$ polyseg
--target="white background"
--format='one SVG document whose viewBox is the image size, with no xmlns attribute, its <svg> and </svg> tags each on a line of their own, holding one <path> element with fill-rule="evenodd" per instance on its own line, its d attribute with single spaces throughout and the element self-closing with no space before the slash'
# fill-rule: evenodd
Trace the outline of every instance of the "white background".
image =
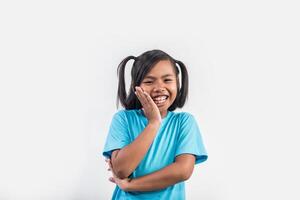
<svg viewBox="0 0 300 200">
<path fill-rule="evenodd" d="M 300 170 L 299 153 L 299 124 L 300 100 L 299 89 L 300 21 L 299 6 L 296 1 L 157 1 L 1 1 L 0 8 L 0 200 L 103 200 L 111 198 L 114 185 L 107 180 L 109 176 L 101 153 L 112 116 L 116 111 L 117 66 L 122 59 L 129 55 L 139 56 L 143 51 L 159 48 L 187 64 L 190 75 L 190 95 L 184 110 L 195 115 L 200 125 L 209 156 L 207 162 L 196 166 L 192 178 L 187 182 L 186 191 L 187 199 L 221 200 L 286 199 L 299 199 Z M 130 61 L 127 70 L 130 71 Z"/>
</svg>

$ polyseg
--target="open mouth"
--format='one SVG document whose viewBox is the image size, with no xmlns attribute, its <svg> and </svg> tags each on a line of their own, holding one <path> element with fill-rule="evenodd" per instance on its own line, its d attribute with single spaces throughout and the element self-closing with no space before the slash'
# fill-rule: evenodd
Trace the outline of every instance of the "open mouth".
<svg viewBox="0 0 300 200">
<path fill-rule="evenodd" d="M 155 104 L 159 105 L 157 106 L 164 104 L 168 98 L 168 96 L 166 95 L 159 95 L 161 96 L 157 96 L 152 98 Z"/>
</svg>

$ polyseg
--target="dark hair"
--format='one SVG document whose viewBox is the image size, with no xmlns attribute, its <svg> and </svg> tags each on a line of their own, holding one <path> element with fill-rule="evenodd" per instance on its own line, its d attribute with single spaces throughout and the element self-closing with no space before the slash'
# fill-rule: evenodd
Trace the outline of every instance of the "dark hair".
<svg viewBox="0 0 300 200">
<path fill-rule="evenodd" d="M 177 79 L 177 95 L 172 105 L 167 110 L 171 111 L 175 110 L 177 107 L 182 108 L 186 102 L 188 91 L 188 73 L 186 68 L 184 64 L 180 61 L 176 60 L 166 53 L 160 50 L 151 50 L 144 53 L 137 57 L 131 56 L 125 57 L 119 65 L 117 72 L 119 80 L 118 88 L 117 103 L 117 107 L 120 100 L 123 107 L 128 110 L 133 109 L 138 109 L 143 108 L 135 94 L 135 86 L 139 86 L 144 78 L 151 69 L 160 61 L 165 60 L 169 60 L 173 66 L 175 70 Z M 129 94 L 127 97 L 124 74 L 125 76 L 125 67 L 127 63 L 130 59 L 134 59 L 133 66 L 131 70 L 131 85 L 129 90 Z M 181 83 L 179 86 L 179 70 L 176 64 L 180 67 L 181 77 Z"/>
</svg>

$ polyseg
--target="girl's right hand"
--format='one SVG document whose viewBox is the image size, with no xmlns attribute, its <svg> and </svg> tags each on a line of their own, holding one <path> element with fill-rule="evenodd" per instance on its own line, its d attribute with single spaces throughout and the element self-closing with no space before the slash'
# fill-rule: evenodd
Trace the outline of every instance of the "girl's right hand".
<svg viewBox="0 0 300 200">
<path fill-rule="evenodd" d="M 162 121 L 160 112 L 157 106 L 154 102 L 150 96 L 147 92 L 143 91 L 141 87 L 136 86 L 135 89 L 136 89 L 135 93 L 142 105 L 144 113 L 150 123 L 159 123 L 160 125 L 161 121 Z"/>
</svg>

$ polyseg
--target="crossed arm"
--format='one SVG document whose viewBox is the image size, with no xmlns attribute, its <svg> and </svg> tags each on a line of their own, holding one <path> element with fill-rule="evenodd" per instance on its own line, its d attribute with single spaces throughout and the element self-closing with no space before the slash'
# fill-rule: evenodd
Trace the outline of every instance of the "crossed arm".
<svg viewBox="0 0 300 200">
<path fill-rule="evenodd" d="M 158 127 L 150 123 L 139 136 L 130 144 L 124 148 L 113 151 L 111 161 L 109 161 L 110 169 L 112 170 L 113 176 L 110 180 L 118 185 L 122 190 L 127 191 L 152 191 L 162 189 L 175 184 L 179 182 L 187 180 L 191 175 L 193 171 L 195 162 L 195 156 L 191 154 L 181 154 L 175 158 L 175 162 L 157 171 L 150 174 L 133 179 L 129 179 L 128 177 L 136 168 L 147 152 L 154 138 Z"/>
<path fill-rule="evenodd" d="M 188 154 L 183 154 L 176 157 L 176 161 L 162 169 L 147 175 L 133 179 L 129 179 L 127 178 L 122 180 L 116 177 L 114 177 L 111 181 L 119 185 L 119 187 L 125 191 L 151 191 L 163 189 L 167 187 L 175 184 L 179 182 L 187 180 L 191 175 L 193 171 L 195 160 L 194 155 Z"/>
</svg>

